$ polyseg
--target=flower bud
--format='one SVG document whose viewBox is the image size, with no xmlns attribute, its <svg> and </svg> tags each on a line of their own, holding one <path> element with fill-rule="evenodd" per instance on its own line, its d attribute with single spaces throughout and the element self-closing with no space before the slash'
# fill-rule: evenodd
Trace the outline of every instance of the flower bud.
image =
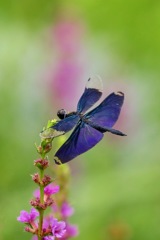
<svg viewBox="0 0 160 240">
<path fill-rule="evenodd" d="M 49 163 L 47 159 L 38 159 L 34 161 L 34 165 L 38 167 L 40 169 L 46 169 L 49 165 Z"/>
</svg>

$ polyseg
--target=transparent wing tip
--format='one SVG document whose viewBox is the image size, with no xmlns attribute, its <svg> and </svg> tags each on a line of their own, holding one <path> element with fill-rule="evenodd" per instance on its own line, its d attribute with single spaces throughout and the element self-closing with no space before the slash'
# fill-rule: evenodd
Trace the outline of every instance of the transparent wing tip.
<svg viewBox="0 0 160 240">
<path fill-rule="evenodd" d="M 64 134 L 64 131 L 58 131 L 54 129 L 50 128 L 49 128 L 45 130 L 40 133 L 40 137 L 43 139 L 45 139 L 54 138 Z"/>
<path fill-rule="evenodd" d="M 90 77 L 87 82 L 86 87 L 87 88 L 97 89 L 98 91 L 102 92 L 103 88 L 103 83 L 101 77 L 98 75 L 94 75 Z"/>
</svg>

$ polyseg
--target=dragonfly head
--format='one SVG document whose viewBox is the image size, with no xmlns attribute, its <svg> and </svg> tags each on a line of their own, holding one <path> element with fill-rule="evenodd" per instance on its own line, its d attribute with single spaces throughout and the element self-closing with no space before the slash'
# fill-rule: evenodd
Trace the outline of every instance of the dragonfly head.
<svg viewBox="0 0 160 240">
<path fill-rule="evenodd" d="M 59 118 L 60 119 L 64 119 L 65 118 L 67 114 L 66 110 L 62 109 L 60 110 L 58 110 L 57 115 Z"/>
</svg>

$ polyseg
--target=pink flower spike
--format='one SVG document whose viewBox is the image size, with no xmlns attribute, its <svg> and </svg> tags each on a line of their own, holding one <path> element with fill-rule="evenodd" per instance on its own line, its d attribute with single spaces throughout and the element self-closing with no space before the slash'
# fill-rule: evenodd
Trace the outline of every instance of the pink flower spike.
<svg viewBox="0 0 160 240">
<path fill-rule="evenodd" d="M 70 206 L 68 202 L 64 202 L 62 205 L 61 209 L 61 213 L 64 218 L 70 217 L 74 212 L 74 209 Z"/>
<path fill-rule="evenodd" d="M 50 184 L 44 188 L 44 194 L 48 196 L 49 196 L 58 192 L 59 192 L 59 186 L 57 185 L 55 185 L 52 183 Z"/>
<path fill-rule="evenodd" d="M 28 212 L 27 212 L 23 210 L 20 212 L 20 216 L 16 219 L 21 222 L 26 223 L 32 224 L 33 221 L 39 216 L 39 212 L 33 208 L 32 208 L 29 214 Z"/>
</svg>

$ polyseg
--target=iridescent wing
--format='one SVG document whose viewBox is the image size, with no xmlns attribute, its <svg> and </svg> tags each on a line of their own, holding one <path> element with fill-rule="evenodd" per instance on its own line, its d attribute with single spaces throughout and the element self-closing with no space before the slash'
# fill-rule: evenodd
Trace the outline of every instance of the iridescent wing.
<svg viewBox="0 0 160 240">
<path fill-rule="evenodd" d="M 79 123 L 71 135 L 68 139 L 60 148 L 56 153 L 54 157 L 56 164 L 62 164 L 67 162 L 71 160 L 81 154 L 87 151 L 96 145 L 103 137 L 103 133 L 102 133 L 83 122 Z"/>
<path fill-rule="evenodd" d="M 77 123 L 79 119 L 80 119 L 78 115 L 73 115 L 69 116 L 61 120 L 53 126 L 50 128 L 52 128 L 59 132 L 63 132 L 65 133 L 71 130 Z"/>
<path fill-rule="evenodd" d="M 100 98 L 102 94 L 102 81 L 100 77 L 96 75 L 88 79 L 84 92 L 81 97 L 78 103 L 77 108 L 77 112 L 82 113 L 84 113 L 97 102 Z"/>
<path fill-rule="evenodd" d="M 119 116 L 124 99 L 124 95 L 122 92 L 118 92 L 116 93 L 112 93 L 102 101 L 102 103 L 94 109 L 85 115 L 85 118 L 91 122 L 95 125 L 103 127 L 110 128 L 115 124 Z"/>
</svg>

